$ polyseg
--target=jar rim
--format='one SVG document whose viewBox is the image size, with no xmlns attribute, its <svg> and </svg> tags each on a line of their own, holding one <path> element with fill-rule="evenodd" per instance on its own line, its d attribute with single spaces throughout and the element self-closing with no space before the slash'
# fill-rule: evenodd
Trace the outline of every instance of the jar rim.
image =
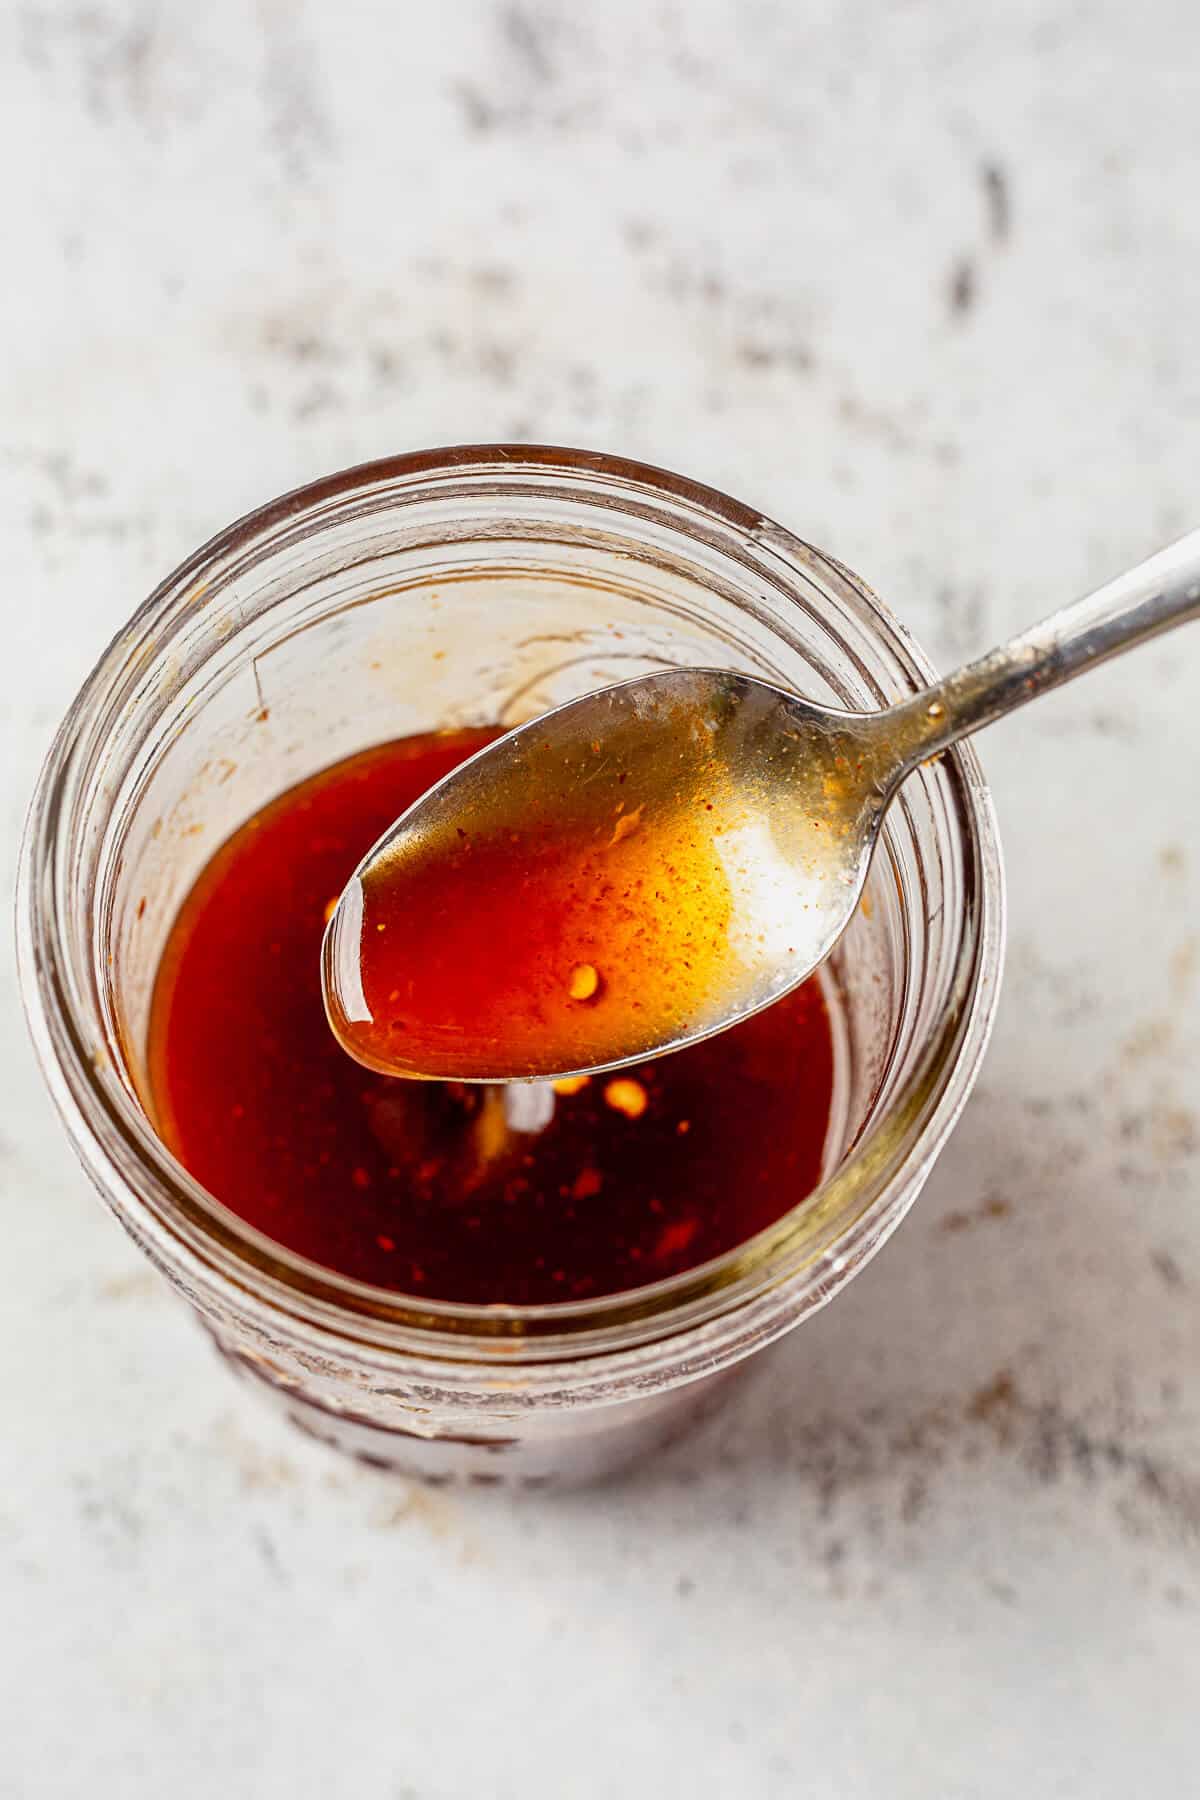
<svg viewBox="0 0 1200 1800">
<path fill-rule="evenodd" d="M 1004 885 L 994 813 L 978 759 L 968 745 L 948 751 L 944 764 L 954 789 L 956 826 L 973 860 L 975 912 L 958 948 L 952 997 L 915 1066 L 837 1170 L 772 1225 L 712 1261 L 652 1285 L 595 1299 L 520 1306 L 425 1300 L 359 1282 L 298 1256 L 231 1213 L 175 1160 L 104 1056 L 88 1046 L 96 1031 L 82 1013 L 56 914 L 62 823 L 84 726 L 120 684 L 156 623 L 171 608 L 199 596 L 217 567 L 285 528 L 319 529 L 325 510 L 382 487 L 412 489 L 447 476 L 550 477 L 579 484 L 578 499 L 599 482 L 649 503 L 685 508 L 684 528 L 750 543 L 797 576 L 818 569 L 902 665 L 916 688 L 934 679 L 934 668 L 887 606 L 845 566 L 735 499 L 684 476 L 606 453 L 538 445 L 461 445 L 409 453 L 352 467 L 291 491 L 231 523 L 165 578 L 110 643 L 80 689 L 46 757 L 28 813 L 18 886 L 18 947 L 26 1014 L 46 1079 L 83 1165 L 109 1202 L 114 1171 L 136 1203 L 118 1213 L 155 1261 L 184 1257 L 199 1284 L 229 1285 L 308 1326 L 381 1350 L 450 1361 L 557 1362 L 618 1354 L 737 1315 L 742 1320 L 786 1310 L 789 1292 L 837 1287 L 836 1275 L 882 1241 L 905 1209 L 895 1200 L 913 1171 L 928 1167 L 958 1115 L 986 1047 L 997 1003 L 1004 934 Z"/>
</svg>

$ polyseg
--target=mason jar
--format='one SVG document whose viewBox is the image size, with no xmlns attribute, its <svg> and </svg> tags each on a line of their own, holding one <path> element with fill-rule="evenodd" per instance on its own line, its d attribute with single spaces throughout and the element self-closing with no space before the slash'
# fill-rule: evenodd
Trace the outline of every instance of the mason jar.
<svg viewBox="0 0 1200 1800">
<path fill-rule="evenodd" d="M 230 1365 L 304 1430 L 370 1462 L 437 1480 L 545 1482 L 596 1477 L 660 1444 L 725 1388 L 750 1357 L 828 1302 L 881 1245 L 915 1200 L 975 1080 L 997 1002 L 1003 943 L 1003 879 L 992 806 L 973 750 L 960 746 L 914 773 L 892 805 L 860 908 L 821 977 L 835 1031 L 836 1089 L 819 1188 L 781 1197 L 778 1222 L 719 1258 L 665 1281 L 608 1297 L 526 1307 L 438 1302 L 351 1280 L 292 1253 L 243 1221 L 194 1180 L 157 1137 L 145 1068 L 150 1001 L 161 952 L 180 904 L 212 852 L 267 801 L 333 762 L 385 740 L 439 728 L 516 724 L 590 689 L 669 666 L 728 666 L 837 707 L 876 709 L 922 689 L 933 670 L 906 630 L 850 570 L 740 503 L 678 476 L 597 453 L 526 446 L 473 446 L 397 457 L 319 480 L 231 525 L 169 576 L 107 647 L 62 724 L 40 775 L 24 842 L 17 918 L 23 990 L 41 1065 L 76 1152 L 102 1199 L 203 1322 Z"/>
</svg>

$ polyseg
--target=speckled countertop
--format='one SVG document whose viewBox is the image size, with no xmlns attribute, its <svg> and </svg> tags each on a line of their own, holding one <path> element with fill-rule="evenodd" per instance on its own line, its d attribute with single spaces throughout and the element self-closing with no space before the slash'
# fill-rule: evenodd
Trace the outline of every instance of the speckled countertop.
<svg viewBox="0 0 1200 1800">
<path fill-rule="evenodd" d="M 92 1198 L 51 1115 L 23 1036 L 8 945 L 0 946 L 0 1169 L 6 1270 L 0 1307 L 0 1792 L 23 1800 L 513 1796 L 1108 1797 L 1192 1792 L 1200 1647 L 1200 630 L 1149 647 L 990 733 L 982 745 L 1008 850 L 1012 941 L 1001 1017 L 980 1086 L 917 1211 L 872 1267 L 757 1372 L 743 1404 L 618 1486 L 556 1499 L 430 1492 L 341 1464 L 258 1410 Z M 230 516 L 316 473 L 405 446 L 511 436 L 607 447 L 683 469 L 752 501 L 861 570 L 943 663 L 1016 627 L 1200 520 L 1200 24 L 1190 0 L 967 4 L 449 4 L 24 0 L 0 10 L 0 137 L 6 174 L 0 439 L 5 655 L 0 859 L 10 883 L 22 811 L 50 732 L 101 643 L 163 572 Z"/>
</svg>

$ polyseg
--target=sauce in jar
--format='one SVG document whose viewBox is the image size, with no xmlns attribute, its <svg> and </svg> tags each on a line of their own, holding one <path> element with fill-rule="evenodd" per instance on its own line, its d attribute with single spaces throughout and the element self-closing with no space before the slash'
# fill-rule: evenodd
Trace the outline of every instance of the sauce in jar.
<svg viewBox="0 0 1200 1800">
<path fill-rule="evenodd" d="M 353 1278 L 426 1298 L 479 1303 L 535 1304 L 612 1294 L 681 1272 L 734 1247 L 794 1207 L 819 1181 L 834 1081 L 830 1020 L 817 980 L 716 1038 L 614 1075 L 511 1088 L 409 1080 L 373 1073 L 347 1057 L 328 1028 L 321 993 L 320 948 L 328 913 L 367 848 L 427 788 L 498 734 L 472 730 L 408 738 L 351 757 L 281 795 L 236 832 L 205 867 L 172 928 L 157 975 L 149 1035 L 150 1096 L 162 1139 L 191 1173 L 232 1211 L 292 1251 Z M 567 1006 L 593 1005 L 602 992 L 625 991 L 619 941 L 613 937 L 602 967 L 591 957 L 569 959 L 562 998 Z M 472 877 L 492 883 L 498 927 L 488 946 L 499 967 L 520 920 L 512 871 L 500 860 Z M 384 922 L 397 932 L 418 924 L 436 962 L 437 931 L 399 915 Z M 451 1006 L 456 964 L 439 964 Z"/>
</svg>

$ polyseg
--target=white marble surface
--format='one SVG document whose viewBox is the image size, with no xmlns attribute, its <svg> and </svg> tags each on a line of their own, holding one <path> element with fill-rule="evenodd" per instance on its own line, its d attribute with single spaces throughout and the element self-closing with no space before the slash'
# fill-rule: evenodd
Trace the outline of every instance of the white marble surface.
<svg viewBox="0 0 1200 1800">
<path fill-rule="evenodd" d="M 0 1307 L 0 1792 L 25 1800 L 515 1796 L 1110 1797 L 1193 1792 L 1200 1643 L 1200 631 L 1190 630 L 1051 699 L 983 743 L 1009 855 L 1012 925 L 1006 996 L 982 1083 L 917 1212 L 866 1275 L 760 1369 L 745 1404 L 622 1485 L 561 1499 L 431 1495 L 337 1463 L 257 1410 L 89 1194 L 50 1112 L 26 1046 L 7 943 L 0 953 L 0 1166 L 6 1270 Z M 104 639 L 162 572 L 227 518 L 308 476 L 399 447 L 508 435 L 615 448 L 722 484 L 840 555 L 881 589 L 943 663 L 1029 619 L 1198 520 L 1200 445 L 1200 27 L 1192 0 L 842 5 L 781 0 L 403 5 L 251 0 L 27 0 L 0 8 L 0 111 L 6 270 L 0 289 L 0 546 L 4 576 L 2 869 L 10 883 L 22 811 L 50 731 Z"/>
</svg>

